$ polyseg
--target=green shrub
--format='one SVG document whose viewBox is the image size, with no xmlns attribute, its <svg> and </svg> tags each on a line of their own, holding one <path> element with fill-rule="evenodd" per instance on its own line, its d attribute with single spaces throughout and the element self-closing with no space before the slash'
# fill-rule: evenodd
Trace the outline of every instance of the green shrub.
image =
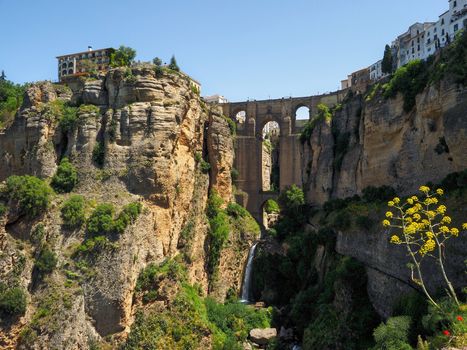
<svg viewBox="0 0 467 350">
<path fill-rule="evenodd" d="M 78 119 L 78 108 L 74 107 L 67 106 L 65 105 L 63 109 L 63 113 L 59 121 L 59 125 L 63 133 L 72 132 L 77 127 Z"/>
<path fill-rule="evenodd" d="M 280 208 L 278 203 L 274 200 L 272 199 L 268 199 L 265 204 L 264 208 L 265 212 L 269 214 L 274 213 L 278 213 L 280 212 Z"/>
<path fill-rule="evenodd" d="M 355 220 L 357 226 L 362 229 L 369 230 L 370 230 L 373 225 L 373 221 L 368 216 L 360 215 L 361 216 L 357 216 L 356 221 Z"/>
<path fill-rule="evenodd" d="M 211 164 L 203 159 L 200 162 L 200 168 L 203 173 L 207 173 L 209 172 L 211 168 Z"/>
<path fill-rule="evenodd" d="M 209 239 L 209 252 L 207 266 L 209 275 L 213 276 L 216 274 L 220 259 L 222 249 L 229 236 L 230 229 L 228 217 L 223 211 L 219 211 L 214 217 L 209 219 L 210 226 Z"/>
<path fill-rule="evenodd" d="M 15 114 L 20 107 L 23 101 L 23 96 L 26 89 L 26 85 L 22 85 L 16 84 L 8 80 L 4 79 L 0 79 L 0 129 L 4 127 L 4 125 L 8 123 L 13 119 Z"/>
<path fill-rule="evenodd" d="M 66 201 L 62 207 L 61 211 L 61 215 L 65 226 L 72 227 L 80 227 L 85 221 L 85 202 L 83 197 L 79 195 L 73 195 Z"/>
<path fill-rule="evenodd" d="M 0 217 L 4 215 L 7 211 L 8 210 L 6 206 L 2 203 L 0 203 Z"/>
<path fill-rule="evenodd" d="M 408 343 L 408 332 L 410 325 L 412 319 L 408 316 L 400 316 L 396 317 L 392 317 L 387 320 L 386 324 L 383 323 L 377 327 L 374 331 L 374 337 L 376 345 L 372 350 L 379 350 L 383 349 L 392 350 L 412 350 L 412 347 Z"/>
<path fill-rule="evenodd" d="M 322 104 L 318 104 L 317 108 L 318 112 L 311 120 L 307 121 L 300 135 L 300 141 L 303 145 L 306 141 L 309 144 L 312 133 L 315 127 L 319 124 L 325 122 L 330 125 L 332 118 L 332 113 L 330 109 L 326 105 Z"/>
<path fill-rule="evenodd" d="M 342 210 L 337 213 L 332 221 L 331 225 L 334 229 L 341 230 L 345 230 L 351 227 L 352 222 L 350 214 L 346 210 Z"/>
<path fill-rule="evenodd" d="M 398 92 L 403 93 L 404 103 L 403 107 L 406 112 L 410 112 L 415 105 L 416 99 L 415 101 L 416 95 L 423 91 L 428 82 L 429 76 L 427 66 L 424 60 L 414 60 L 404 66 L 399 68 L 389 82 L 383 86 L 384 90 L 384 96 L 387 98 L 391 98 L 396 96 Z"/>
<path fill-rule="evenodd" d="M 237 169 L 233 168 L 232 167 L 231 174 L 232 181 L 234 181 L 238 180 L 239 175 L 239 171 Z"/>
<path fill-rule="evenodd" d="M 11 176 L 6 180 L 8 194 L 9 198 L 18 201 L 20 212 L 34 218 L 48 207 L 52 191 L 47 183 L 40 179 L 34 176 L 25 175 L 23 176 Z"/>
<path fill-rule="evenodd" d="M 90 238 L 86 239 L 85 241 L 76 248 L 75 255 L 80 254 L 91 254 L 96 252 L 100 252 L 106 249 L 116 249 L 119 245 L 110 241 L 107 237 L 101 235 Z"/>
<path fill-rule="evenodd" d="M 236 218 L 241 217 L 245 217 L 250 214 L 249 213 L 245 208 L 240 205 L 236 203 L 230 202 L 232 203 L 229 203 L 226 209 L 228 215 Z"/>
<path fill-rule="evenodd" d="M 92 154 L 92 158 L 96 165 L 97 165 L 101 168 L 104 164 L 105 158 L 105 147 L 103 142 L 99 142 L 95 144 Z"/>
<path fill-rule="evenodd" d="M 206 298 L 205 303 L 207 311 L 208 319 L 230 338 L 237 341 L 233 342 L 244 341 L 247 339 L 249 331 L 254 328 L 265 328 L 270 327 L 270 315 L 268 309 L 258 310 L 254 308 L 240 303 L 229 303 L 223 304 L 217 303 L 213 298 Z"/>
<path fill-rule="evenodd" d="M 223 119 L 227 122 L 230 130 L 231 135 L 236 135 L 237 126 L 235 122 L 230 118 L 223 115 Z"/>
<path fill-rule="evenodd" d="M 70 163 L 68 158 L 64 157 L 61 161 L 59 166 L 58 166 L 56 174 L 52 178 L 51 184 L 55 191 L 59 193 L 64 193 L 71 192 L 76 185 L 78 181 L 78 175 L 75 167 Z"/>
<path fill-rule="evenodd" d="M 117 233 L 123 233 L 127 226 L 134 223 L 141 212 L 142 206 L 140 202 L 136 202 L 128 204 L 124 207 L 116 219 L 114 224 L 114 228 Z"/>
<path fill-rule="evenodd" d="M 0 285 L 0 315 L 9 317 L 22 315 L 25 313 L 27 304 L 26 299 L 26 294 L 22 288 L 18 287 L 8 288 L 4 285 Z"/>
<path fill-rule="evenodd" d="M 114 225 L 113 218 L 115 213 L 115 209 L 113 205 L 108 203 L 102 203 L 97 206 L 92 213 L 88 220 L 87 225 L 87 229 L 88 233 L 92 236 L 105 235 L 112 233 L 114 229 Z"/>
<path fill-rule="evenodd" d="M 373 202 L 382 202 L 386 201 L 395 196 L 396 196 L 396 191 L 390 186 L 385 185 L 378 187 L 370 186 L 363 189 L 362 193 L 362 197 L 365 201 L 370 203 Z"/>
<path fill-rule="evenodd" d="M 53 271 L 57 264 L 58 260 L 56 255 L 48 246 L 44 246 L 41 250 L 35 262 L 35 266 L 40 273 L 43 274 L 49 273 Z"/>
<path fill-rule="evenodd" d="M 138 277 L 138 279 L 135 288 L 136 291 L 143 291 L 158 290 L 158 283 L 165 278 L 167 278 L 175 282 L 183 282 L 187 280 L 187 272 L 185 266 L 175 259 L 166 259 L 162 264 L 158 264 L 150 263 L 146 268 L 142 270 Z"/>
</svg>

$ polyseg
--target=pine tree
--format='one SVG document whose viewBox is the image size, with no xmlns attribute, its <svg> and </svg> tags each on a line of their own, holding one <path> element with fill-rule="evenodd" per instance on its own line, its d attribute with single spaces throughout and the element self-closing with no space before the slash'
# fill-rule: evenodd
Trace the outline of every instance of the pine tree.
<svg viewBox="0 0 467 350">
<path fill-rule="evenodd" d="M 176 61 L 176 59 L 174 55 L 171 58 L 170 63 L 168 67 L 170 69 L 176 71 L 180 71 L 180 69 Z"/>
<path fill-rule="evenodd" d="M 382 72 L 386 74 L 388 74 L 392 73 L 393 69 L 393 60 L 392 53 L 391 49 L 389 45 L 386 45 L 382 62 Z"/>
<path fill-rule="evenodd" d="M 0 76 L 0 80 L 5 81 L 6 80 L 6 76 L 4 71 L 3 69 Z"/>
</svg>

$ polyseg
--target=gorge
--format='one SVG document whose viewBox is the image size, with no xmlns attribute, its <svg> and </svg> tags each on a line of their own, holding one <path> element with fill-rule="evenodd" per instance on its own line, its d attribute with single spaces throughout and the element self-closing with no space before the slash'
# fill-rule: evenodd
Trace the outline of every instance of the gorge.
<svg viewBox="0 0 467 350">
<path fill-rule="evenodd" d="M 287 349 L 300 343 L 304 349 L 375 349 L 374 328 L 391 317 L 412 316 L 407 347 L 427 340 L 441 345 L 440 324 L 425 326 L 429 309 L 409 268 L 407 254 L 401 247 L 390 245 L 389 230 L 380 224 L 387 210 L 387 201 L 398 195 L 403 199 L 417 192 L 421 184 L 444 188 L 445 202 L 454 226 L 461 228 L 467 217 L 467 141 L 466 34 L 446 57 L 438 57 L 408 78 L 405 87 L 423 78 L 417 89 L 397 88 L 398 74 L 363 91 L 345 90 L 332 94 L 299 98 L 206 105 L 187 75 L 145 63 L 111 69 L 106 73 L 72 79 L 66 85 L 40 81 L 27 87 L 22 104 L 15 116 L 0 131 L 0 347 L 8 349 L 248 349 L 251 329 L 276 328 L 280 336 L 262 348 Z M 464 231 L 444 245 L 447 272 L 458 293 L 467 286 L 465 267 L 466 235 Z M 443 280 L 434 263 L 423 265 L 428 290 L 442 294 Z M 276 122 L 280 130 L 268 152 L 263 131 L 267 122 Z M 309 121 L 299 123 L 294 115 L 299 107 L 309 107 Z M 263 169 L 265 157 L 278 166 L 276 179 Z M 239 300 L 262 303 L 258 307 L 240 304 Z M 464 61 L 448 59 L 460 50 Z M 272 180 L 264 187 L 264 176 Z M 242 111 L 245 119 L 235 118 Z"/>
</svg>

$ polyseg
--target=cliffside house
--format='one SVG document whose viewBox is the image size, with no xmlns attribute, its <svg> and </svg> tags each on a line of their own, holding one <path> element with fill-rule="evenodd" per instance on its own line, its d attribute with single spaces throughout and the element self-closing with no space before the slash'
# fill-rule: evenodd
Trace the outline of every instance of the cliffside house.
<svg viewBox="0 0 467 350">
<path fill-rule="evenodd" d="M 112 48 L 107 48 L 94 50 L 89 46 L 87 51 L 64 55 L 55 57 L 58 59 L 58 75 L 59 81 L 63 81 L 65 77 L 83 75 L 89 72 L 90 69 L 98 71 L 106 71 L 109 67 L 111 53 L 115 50 Z"/>
</svg>

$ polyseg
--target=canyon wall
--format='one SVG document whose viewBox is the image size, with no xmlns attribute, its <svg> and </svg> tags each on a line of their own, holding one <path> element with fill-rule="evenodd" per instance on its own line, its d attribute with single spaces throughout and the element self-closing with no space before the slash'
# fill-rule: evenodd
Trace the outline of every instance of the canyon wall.
<svg viewBox="0 0 467 350">
<path fill-rule="evenodd" d="M 48 181 L 55 172 L 60 159 L 67 156 L 78 171 L 78 185 L 72 192 L 85 198 L 88 212 L 99 203 L 112 203 L 118 212 L 127 203 L 138 202 L 142 204 L 142 213 L 135 222 L 91 259 L 78 260 L 76 250 L 86 236 L 86 229 L 70 230 L 63 227 L 59 210 L 69 194 L 54 195 L 47 212 L 33 219 L 16 215 L 12 210 L 0 220 L 0 244 L 3 253 L 0 257 L 0 278 L 6 281 L 14 274 L 23 288 L 28 291 L 28 305 L 26 315 L 0 329 L 0 345 L 4 348 L 13 348 L 21 337 L 19 348 L 51 348 L 88 349 L 91 340 L 106 336 L 124 337 L 133 321 L 135 313 L 135 285 L 139 274 L 145 266 L 179 256 L 187 267 L 189 283 L 195 283 L 207 294 L 209 277 L 206 271 L 209 237 L 209 226 L 205 213 L 209 190 L 214 189 L 226 203 L 232 200 L 231 172 L 233 157 L 233 139 L 228 125 L 219 111 L 204 104 L 186 76 L 177 72 L 167 72 L 157 77 L 153 67 L 141 67 L 119 68 L 93 79 L 78 78 L 68 82 L 68 87 L 45 82 L 33 84 L 26 92 L 25 101 L 12 124 L 0 133 L 0 182 L 12 175 L 34 175 Z M 241 226 L 232 232 L 220 263 L 218 280 L 211 293 L 222 301 L 229 289 L 240 292 L 243 268 L 251 242 L 258 233 Z M 58 267 L 43 281 L 37 283 L 32 267 L 39 248 L 34 243 L 33 237 L 39 226 L 45 234 L 45 240 L 58 257 Z M 77 117 L 72 128 L 60 122 L 63 117 L 64 106 L 75 106 Z M 54 305 L 50 316 L 37 315 L 47 301 Z M 210 162 L 210 169 L 200 169 L 203 162 Z M 15 270 L 18 261 L 24 261 L 19 271 Z M 169 297 L 157 301 L 167 305 Z"/>
</svg>

